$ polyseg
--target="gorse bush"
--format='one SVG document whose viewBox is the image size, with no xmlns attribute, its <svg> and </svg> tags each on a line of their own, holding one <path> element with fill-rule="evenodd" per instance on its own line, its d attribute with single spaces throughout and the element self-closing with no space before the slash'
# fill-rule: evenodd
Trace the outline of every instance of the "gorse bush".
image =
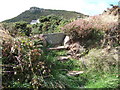
<svg viewBox="0 0 120 90">
<path fill-rule="evenodd" d="M 27 22 L 26 22 L 17 22 L 13 24 L 13 28 L 16 30 L 18 30 L 16 31 L 23 35 L 30 36 L 32 28 L 30 26 L 29 27 Z"/>
<path fill-rule="evenodd" d="M 30 36 L 32 29 L 32 27 L 29 23 L 22 21 L 18 22 L 12 23 L 3 23 L 2 25 L 4 29 L 8 31 L 10 35 L 14 37 L 21 36 Z"/>
<path fill-rule="evenodd" d="M 75 87 L 75 88 L 80 86 L 79 84 L 74 81 L 75 80 L 80 83 L 81 83 L 79 79 L 78 81 L 77 78 L 68 77 L 66 74 L 68 72 L 63 70 L 65 69 L 72 70 L 72 67 L 80 67 L 78 66 L 73 66 L 74 61 L 69 61 L 65 63 L 63 63 L 57 60 L 56 56 L 62 55 L 66 53 L 64 52 L 60 52 L 48 51 L 44 50 L 44 48 L 42 44 L 42 40 L 39 40 L 38 38 L 34 38 L 22 37 L 21 38 L 17 38 L 12 42 L 4 42 L 3 45 L 3 65 L 7 65 L 9 67 L 4 66 L 3 71 L 5 71 L 3 74 L 3 87 L 18 88 L 32 88 L 36 89 L 41 88 L 58 88 Z M 8 71 L 10 72 L 7 72 Z"/>
<path fill-rule="evenodd" d="M 42 33 L 48 33 L 61 32 L 60 29 L 60 27 L 64 25 L 68 22 L 70 21 L 65 19 L 64 19 L 61 17 L 60 17 L 53 15 L 47 15 L 49 16 L 44 16 L 40 17 L 39 21 L 41 22 L 37 25 L 38 30 Z"/>
<path fill-rule="evenodd" d="M 42 47 L 43 49 L 42 40 L 35 38 L 31 38 L 24 37 L 20 38 L 16 38 L 12 43 L 10 42 L 4 42 L 3 45 L 3 49 L 2 54 L 3 52 L 3 59 L 2 57 L 3 64 L 9 66 L 5 68 L 3 68 L 3 71 L 5 71 L 5 73 L 3 73 L 3 85 L 4 87 L 8 87 L 7 85 L 13 86 L 14 85 L 10 83 L 10 81 L 14 81 L 20 83 L 25 82 L 22 84 L 27 83 L 34 88 L 37 88 L 41 86 L 44 86 L 43 81 L 44 83 L 44 77 L 48 76 L 50 71 L 47 67 L 45 62 L 41 59 L 43 52 Z"/>
</svg>

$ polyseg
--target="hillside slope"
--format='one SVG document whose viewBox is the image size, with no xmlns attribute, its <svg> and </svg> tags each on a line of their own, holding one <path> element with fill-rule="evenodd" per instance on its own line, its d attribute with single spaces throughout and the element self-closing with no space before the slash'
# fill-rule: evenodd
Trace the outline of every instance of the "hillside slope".
<svg viewBox="0 0 120 90">
<path fill-rule="evenodd" d="M 45 9 L 36 7 L 32 7 L 28 10 L 27 10 L 16 17 L 14 17 L 14 18 L 3 21 L 4 22 L 14 22 L 21 21 L 25 21 L 29 22 L 34 19 L 37 19 L 41 16 L 45 16 L 53 14 L 53 15 L 62 16 L 62 17 L 67 19 L 74 18 L 83 17 L 88 15 L 84 15 L 84 14 L 72 11 L 58 10 Z"/>
<path fill-rule="evenodd" d="M 99 22 L 95 22 L 94 18 L 95 19 L 98 19 L 96 21 L 100 21 L 100 22 L 105 24 L 108 23 L 114 22 L 118 22 L 119 14 L 120 14 L 119 11 L 120 8 L 117 6 L 113 6 L 112 8 L 108 8 L 106 11 L 105 9 L 103 13 L 99 15 L 86 18 L 85 19 L 85 20 L 90 21 L 94 20 L 95 23 L 97 23 Z"/>
<path fill-rule="evenodd" d="M 119 10 L 120 8 L 118 6 L 114 6 L 111 8 L 109 8 L 101 14 L 94 16 L 87 17 L 83 19 L 78 19 L 64 26 L 64 28 L 71 28 L 71 26 L 74 26 L 72 25 L 79 27 L 81 26 L 82 27 L 81 25 L 83 25 L 83 29 L 84 27 L 84 23 L 87 28 L 89 27 L 89 29 L 92 28 L 96 28 L 100 30 L 110 30 L 116 26 L 117 29 L 118 26 L 118 22 L 119 14 Z"/>
</svg>

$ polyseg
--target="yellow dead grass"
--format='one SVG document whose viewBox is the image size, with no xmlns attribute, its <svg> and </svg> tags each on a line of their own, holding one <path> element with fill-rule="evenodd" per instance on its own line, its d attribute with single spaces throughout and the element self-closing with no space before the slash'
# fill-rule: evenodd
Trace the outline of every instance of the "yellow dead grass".
<svg viewBox="0 0 120 90">
<path fill-rule="evenodd" d="M 9 34 L 9 33 L 3 30 L 0 30 L 0 40 L 11 40 L 12 38 Z"/>
</svg>

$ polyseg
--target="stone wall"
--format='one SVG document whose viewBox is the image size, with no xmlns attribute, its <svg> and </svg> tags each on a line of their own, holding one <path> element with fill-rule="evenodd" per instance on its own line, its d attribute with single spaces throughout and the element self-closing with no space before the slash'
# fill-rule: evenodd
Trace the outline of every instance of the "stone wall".
<svg viewBox="0 0 120 90">
<path fill-rule="evenodd" d="M 44 37 L 48 44 L 55 45 L 59 45 L 63 44 L 64 40 L 66 35 L 63 33 L 52 33 L 50 34 L 43 34 L 43 38 Z"/>
</svg>

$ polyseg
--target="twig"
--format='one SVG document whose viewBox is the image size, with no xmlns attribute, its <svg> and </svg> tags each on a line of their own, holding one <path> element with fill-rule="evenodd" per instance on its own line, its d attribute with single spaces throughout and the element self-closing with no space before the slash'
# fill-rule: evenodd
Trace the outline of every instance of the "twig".
<svg viewBox="0 0 120 90">
<path fill-rule="evenodd" d="M 19 57 L 15 56 L 18 61 L 22 71 L 23 73 L 23 68 L 21 63 L 20 58 L 22 55 L 17 56 Z"/>
</svg>

